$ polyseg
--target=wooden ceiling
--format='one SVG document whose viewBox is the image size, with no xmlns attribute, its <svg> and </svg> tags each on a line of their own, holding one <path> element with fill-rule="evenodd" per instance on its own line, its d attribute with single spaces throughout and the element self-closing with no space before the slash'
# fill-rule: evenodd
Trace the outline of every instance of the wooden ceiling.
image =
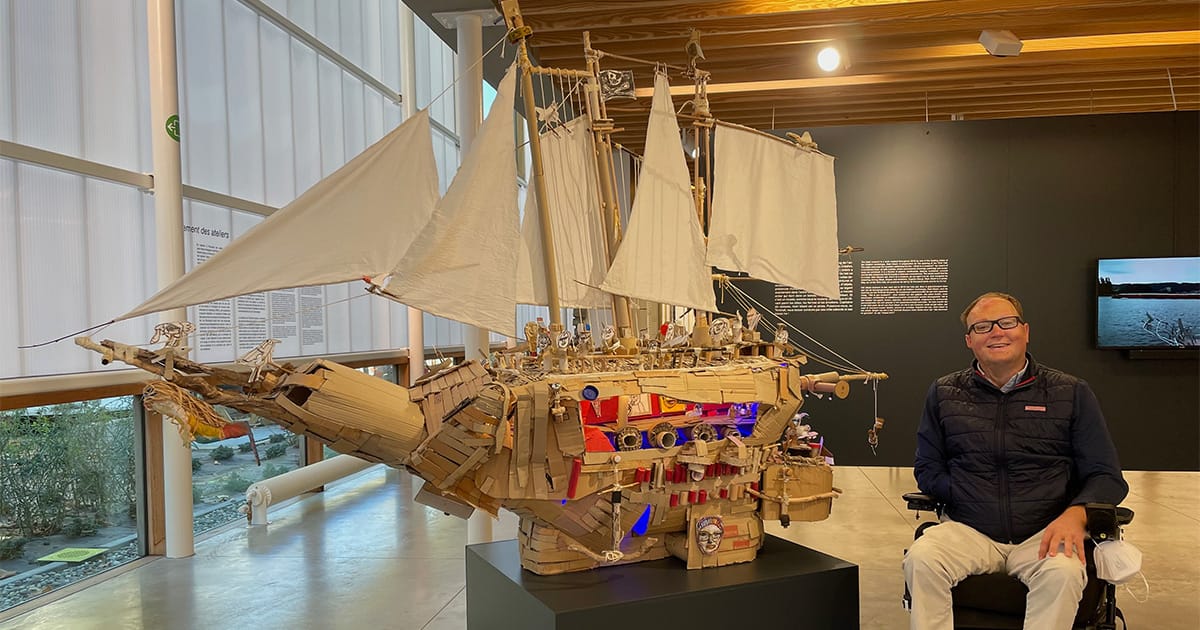
<svg viewBox="0 0 1200 630">
<path fill-rule="evenodd" d="M 712 113 L 718 118 L 760 129 L 803 128 L 837 125 L 1200 109 L 1200 5 L 1199 1 L 1057 0 L 520 0 L 521 12 L 534 33 L 530 43 L 540 64 L 583 69 L 583 32 L 590 32 L 592 46 L 605 52 L 686 66 L 685 44 L 692 29 L 698 29 L 705 59 L 697 66 L 711 73 L 709 92 Z M 650 101 L 652 68 L 608 57 L 601 60 L 602 68 L 634 70 L 638 100 L 610 103 L 609 112 L 623 131 L 615 139 L 638 149 Z M 1024 42 L 1019 56 L 991 57 L 978 41 L 984 29 L 1009 30 Z M 814 63 L 819 48 L 836 44 L 849 60 L 849 67 L 828 74 Z M 677 107 L 690 97 L 691 85 L 677 73 L 672 78 Z"/>
</svg>

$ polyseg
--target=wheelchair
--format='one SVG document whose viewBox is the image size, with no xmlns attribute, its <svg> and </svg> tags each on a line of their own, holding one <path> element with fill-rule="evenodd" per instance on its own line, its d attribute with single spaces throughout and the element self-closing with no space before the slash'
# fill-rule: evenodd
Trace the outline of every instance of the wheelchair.
<svg viewBox="0 0 1200 630">
<path fill-rule="evenodd" d="M 1028 589 L 1018 578 L 1002 573 L 969 576 L 953 588 L 952 592 L 955 629 L 986 630 L 1022 630 Z M 1089 539 L 1085 543 L 1087 579 L 1073 627 L 1074 630 L 1116 630 L 1116 620 L 1121 619 L 1123 629 L 1127 627 L 1123 614 L 1116 604 L 1116 586 L 1098 578 L 1095 571 L 1094 553 L 1095 545 L 1101 542 L 1121 539 L 1121 528 L 1132 521 L 1134 514 L 1130 509 L 1109 504 L 1086 503 Z M 931 512 L 941 517 L 943 507 L 929 496 L 921 493 L 907 493 L 903 495 L 909 510 Z M 914 540 L 922 535 L 927 528 L 936 525 L 937 521 L 922 523 L 916 530 Z M 906 583 L 903 598 L 905 610 L 911 609 L 911 597 Z"/>
</svg>

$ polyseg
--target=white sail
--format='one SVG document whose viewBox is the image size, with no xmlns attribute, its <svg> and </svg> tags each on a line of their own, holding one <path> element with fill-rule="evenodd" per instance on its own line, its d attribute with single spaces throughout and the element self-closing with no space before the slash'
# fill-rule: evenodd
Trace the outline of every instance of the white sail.
<svg viewBox="0 0 1200 630">
<path fill-rule="evenodd" d="M 429 221 L 394 270 L 385 292 L 391 297 L 426 312 L 515 337 L 516 280 L 517 254 L 520 244 L 513 113 L 515 65 L 510 68 L 501 82 L 489 113 L 445 196 L 437 204 Z"/>
<path fill-rule="evenodd" d="M 752 277 L 798 288 L 833 299 L 839 298 L 836 203 L 833 158 L 750 130 L 720 125 L 715 131 L 713 196 L 707 262 L 718 268 L 749 273 Z"/>
<path fill-rule="evenodd" d="M 321 180 L 288 205 L 274 213 L 219 252 L 117 320 L 264 291 L 325 284 L 383 275 L 391 271 L 411 244 L 414 236 L 428 220 L 438 197 L 438 181 L 428 111 L 422 110 L 329 176 Z"/>
<path fill-rule="evenodd" d="M 631 214 L 630 224 L 611 267 L 601 288 L 611 293 L 711 312 L 717 311 L 710 267 L 705 261 L 705 246 L 694 203 L 678 126 L 669 93 L 669 84 L 665 75 L 657 74 L 643 164 Z"/>
<path fill-rule="evenodd" d="M 600 208 L 595 150 L 588 116 L 580 116 L 541 135 L 541 141 L 548 208 L 550 213 L 561 307 L 612 308 L 611 297 L 597 288 L 604 279 L 607 263 Z M 518 262 L 517 301 L 524 304 L 548 305 L 540 219 L 532 190 L 526 198 L 522 229 L 522 245 Z"/>
</svg>

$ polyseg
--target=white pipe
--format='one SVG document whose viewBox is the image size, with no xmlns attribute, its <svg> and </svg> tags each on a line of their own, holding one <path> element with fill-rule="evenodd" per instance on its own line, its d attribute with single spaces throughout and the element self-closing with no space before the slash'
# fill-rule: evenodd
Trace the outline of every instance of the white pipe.
<svg viewBox="0 0 1200 630">
<path fill-rule="evenodd" d="M 268 525 L 267 513 L 269 506 L 298 496 L 304 493 L 347 476 L 360 472 L 376 465 L 349 455 L 338 456 L 299 468 L 251 485 L 245 491 L 251 526 Z"/>
<path fill-rule="evenodd" d="M 181 167 L 179 136 L 181 128 L 179 119 L 174 0 L 150 0 L 147 4 L 148 47 L 156 233 L 157 282 L 160 289 L 184 274 L 184 260 Z M 171 559 L 194 555 L 191 452 L 169 418 L 163 416 L 163 465 L 166 556 Z M 186 320 L 186 309 L 176 309 L 160 314 L 160 322 Z"/>
<path fill-rule="evenodd" d="M 415 31 L 414 14 L 408 6 L 401 2 L 399 6 L 401 49 L 401 104 L 405 121 L 416 112 L 416 68 Z M 410 386 L 425 373 L 424 352 L 423 312 L 409 305 L 406 312 L 407 326 L 407 340 L 409 351 L 408 373 Z"/>
</svg>

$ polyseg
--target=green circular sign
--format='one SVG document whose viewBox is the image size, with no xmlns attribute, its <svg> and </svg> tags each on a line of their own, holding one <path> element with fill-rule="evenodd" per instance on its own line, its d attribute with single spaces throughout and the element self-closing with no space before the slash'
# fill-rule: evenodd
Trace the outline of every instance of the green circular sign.
<svg viewBox="0 0 1200 630">
<path fill-rule="evenodd" d="M 171 115 L 167 120 L 165 127 L 168 134 L 172 139 L 178 142 L 180 138 L 180 132 L 179 119 L 178 115 Z"/>
</svg>

